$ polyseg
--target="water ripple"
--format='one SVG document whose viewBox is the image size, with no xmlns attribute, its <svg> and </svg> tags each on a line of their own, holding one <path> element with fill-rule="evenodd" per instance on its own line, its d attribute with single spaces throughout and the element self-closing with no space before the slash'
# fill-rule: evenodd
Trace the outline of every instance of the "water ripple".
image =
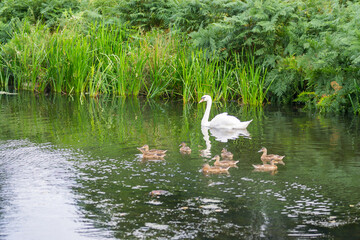
<svg viewBox="0 0 360 240">
<path fill-rule="evenodd" d="M 0 231 L 9 239 L 86 239 L 95 232 L 99 235 L 98 230 L 86 220 L 81 221 L 76 206 L 75 198 L 71 189 L 75 183 L 73 180 L 75 176 L 72 171 L 72 167 L 71 162 L 67 160 L 73 156 L 69 151 L 63 150 L 54 150 L 50 144 L 44 144 L 38 145 L 25 140 L 11 141 L 0 142 L 0 179 L 2 183 L 0 190 L 1 199 L 0 204 L 1 213 L 5 216 L 0 220 Z M 92 229 L 85 236 L 80 233 L 88 228 Z"/>
</svg>

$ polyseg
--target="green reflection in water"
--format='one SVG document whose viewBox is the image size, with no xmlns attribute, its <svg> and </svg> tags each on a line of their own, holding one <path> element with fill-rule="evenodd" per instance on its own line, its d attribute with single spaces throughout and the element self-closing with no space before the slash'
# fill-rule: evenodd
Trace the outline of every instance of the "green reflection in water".
<svg viewBox="0 0 360 240">
<path fill-rule="evenodd" d="M 76 168 L 76 184 L 73 188 L 81 216 L 93 220 L 94 227 L 110 233 L 116 238 L 146 237 L 209 238 L 225 239 L 251 237 L 277 238 L 298 237 L 359 237 L 360 189 L 358 182 L 360 162 L 359 139 L 359 118 L 329 117 L 297 112 L 291 109 L 247 109 L 231 103 L 226 105 L 214 104 L 211 115 L 225 111 L 244 120 L 255 119 L 248 128 L 248 134 L 226 142 L 216 141 L 220 138 L 208 130 L 201 131 L 200 124 L 205 105 L 184 105 L 180 102 L 162 102 L 117 98 L 82 99 L 60 96 L 46 96 L 23 93 L 17 96 L 1 96 L 0 121 L 1 140 L 26 139 L 37 144 L 50 143 L 60 149 L 70 149 L 76 153 L 71 160 Z M 239 160 L 238 167 L 230 169 L 230 175 L 219 175 L 205 176 L 199 171 L 204 163 L 210 162 L 210 157 L 220 153 L 223 147 L 234 153 L 235 160 Z M 252 164 L 260 164 L 260 153 L 256 152 L 265 145 L 271 153 L 285 155 L 285 166 L 280 166 L 276 173 L 253 172 Z M 142 161 L 141 156 L 136 148 L 148 143 L 152 148 L 167 149 L 168 153 L 163 162 Z M 184 140 L 193 150 L 190 156 L 180 154 L 178 146 Z M 157 189 L 171 192 L 169 196 L 150 197 L 149 192 Z M 210 152 L 208 157 L 201 157 L 199 151 L 208 148 Z"/>
</svg>

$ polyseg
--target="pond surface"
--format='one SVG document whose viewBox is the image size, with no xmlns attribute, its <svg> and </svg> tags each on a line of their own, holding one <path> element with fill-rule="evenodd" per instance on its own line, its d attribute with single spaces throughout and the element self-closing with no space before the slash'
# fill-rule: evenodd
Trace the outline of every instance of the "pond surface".
<svg viewBox="0 0 360 240">
<path fill-rule="evenodd" d="M 247 109 L 233 103 L 227 105 L 213 104 L 211 116 L 226 111 L 244 121 L 254 119 L 246 131 L 226 133 L 201 129 L 200 122 L 206 106 L 196 104 L 183 106 L 181 102 L 161 102 L 118 98 L 80 99 L 66 96 L 39 96 L 25 92 L 15 96 L 0 95 L 0 239 L 178 239 L 276 239 L 341 238 L 360 239 L 360 122 L 358 117 L 329 117 L 287 109 L 267 108 L 261 109 Z M 238 166 L 229 170 L 230 174 L 214 175 L 205 175 L 200 171 L 204 163 L 213 164 L 212 157 L 220 152 L 224 147 L 233 153 Z M 285 166 L 279 165 L 277 172 L 254 172 L 252 164 L 260 164 L 261 153 L 257 151 L 263 146 L 267 147 L 269 153 L 284 155 Z M 168 149 L 165 161 L 144 161 L 136 148 L 148 143 L 151 148 Z M 179 154 L 179 145 L 183 140 L 193 149 L 190 155 Z M 154 190 L 165 190 L 169 194 L 158 196 L 148 194 Z"/>
</svg>

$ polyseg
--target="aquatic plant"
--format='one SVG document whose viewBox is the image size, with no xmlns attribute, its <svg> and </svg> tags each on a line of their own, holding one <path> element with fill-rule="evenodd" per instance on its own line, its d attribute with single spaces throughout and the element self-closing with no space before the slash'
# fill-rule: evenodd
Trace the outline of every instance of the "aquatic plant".
<svg viewBox="0 0 360 240">
<path fill-rule="evenodd" d="M 255 66 L 255 58 L 252 56 L 246 56 L 247 61 L 243 61 L 238 54 L 235 54 L 235 68 L 234 73 L 238 87 L 234 89 L 241 97 L 243 104 L 250 105 L 259 105 L 263 104 L 266 98 L 266 95 L 271 85 L 271 83 L 267 86 L 265 85 L 265 81 L 267 70 L 260 66 Z"/>
<path fill-rule="evenodd" d="M 353 92 L 348 94 L 349 99 L 351 103 L 352 109 L 354 114 L 360 114 L 360 88 L 359 84 L 358 84 L 356 79 L 353 79 L 355 88 L 354 87 Z"/>
<path fill-rule="evenodd" d="M 42 65 L 46 57 L 47 43 L 48 39 L 41 33 L 47 34 L 48 32 L 43 24 L 31 25 L 28 21 L 24 21 L 22 24 L 18 23 L 16 25 L 16 31 L 13 36 L 11 42 L 1 47 L 2 52 L 1 57 L 1 67 L 8 77 L 13 77 L 14 81 L 12 84 L 19 88 L 31 90 L 39 89 L 39 91 L 43 91 L 45 89 L 46 83 L 43 78 L 45 74 L 44 69 Z M 10 84 L 8 80 L 5 80 L 6 84 Z"/>
</svg>

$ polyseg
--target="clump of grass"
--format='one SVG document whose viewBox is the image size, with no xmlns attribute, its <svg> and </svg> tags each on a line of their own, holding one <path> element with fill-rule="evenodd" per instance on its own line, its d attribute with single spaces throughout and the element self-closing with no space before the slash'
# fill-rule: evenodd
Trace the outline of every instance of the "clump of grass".
<svg viewBox="0 0 360 240">
<path fill-rule="evenodd" d="M 147 60 L 145 66 L 146 75 L 144 77 L 144 82 L 145 93 L 148 98 L 153 98 L 160 95 L 169 95 L 169 86 L 173 83 L 174 67 L 174 56 L 178 47 L 175 41 L 170 34 L 166 34 L 159 31 L 154 31 L 146 34 L 140 42 L 140 49 L 147 53 Z"/>
<path fill-rule="evenodd" d="M 349 99 L 351 103 L 352 109 L 354 114 L 360 114 L 360 87 L 357 82 L 355 78 L 354 81 L 354 86 L 355 86 L 353 91 L 355 96 L 353 97 L 352 98 L 351 94 L 348 94 Z"/>
<path fill-rule="evenodd" d="M 8 88 L 9 84 L 10 75 L 8 69 L 7 70 L 2 62 L 0 62 L 0 69 L 5 69 L 0 72 L 0 87 L 7 88 Z"/>
<path fill-rule="evenodd" d="M 195 89 L 198 99 L 206 93 L 214 96 L 218 93 L 216 85 L 216 70 L 219 66 L 219 60 L 216 59 L 210 60 L 207 59 L 207 54 L 201 50 L 196 52 L 195 52 L 191 59 L 194 61 L 194 73 Z M 213 98 L 216 99 L 216 97 Z"/>
<path fill-rule="evenodd" d="M 232 86 L 233 78 L 233 74 L 234 70 L 231 65 L 229 60 L 224 62 L 216 69 L 216 80 L 218 83 L 218 89 L 217 94 L 219 99 L 225 99 L 223 100 L 231 99 L 234 97 L 235 93 L 234 89 Z"/>
<path fill-rule="evenodd" d="M 51 33 L 44 25 L 30 26 L 24 24 L 8 44 L 3 48 L 3 68 L 14 77 L 18 89 L 23 88 L 42 92 L 47 88 L 55 92 L 71 94 L 89 95 L 95 97 L 101 94 L 111 94 L 125 97 L 130 95 L 137 96 L 141 94 L 145 95 L 149 98 L 175 96 L 180 95 L 185 103 L 192 101 L 198 101 L 203 94 L 211 94 L 215 100 L 224 100 L 240 96 L 243 103 L 251 105 L 261 105 L 265 99 L 266 92 L 265 83 L 266 70 L 255 66 L 254 58 L 250 58 L 246 61 L 241 61 L 239 56 L 235 54 L 235 64 L 230 64 L 230 60 L 221 60 L 211 53 L 205 50 L 190 48 L 187 41 L 181 38 L 181 35 L 173 35 L 164 31 L 156 30 L 145 33 L 140 31 L 136 32 L 129 38 L 125 28 L 116 28 L 112 25 L 94 23 L 88 27 L 88 31 L 84 33 L 75 27 L 67 26 Z M 5 79 L 2 73 L 1 84 L 8 84 Z"/>
<path fill-rule="evenodd" d="M 175 66 L 178 78 L 179 78 L 179 82 L 181 85 L 181 92 L 179 93 L 182 97 L 183 103 L 186 103 L 191 100 L 194 100 L 194 94 L 195 96 L 194 87 L 195 89 L 193 77 L 195 69 L 194 66 L 193 58 L 189 58 L 185 48 L 181 48 L 178 54 L 176 59 Z"/>
<path fill-rule="evenodd" d="M 58 31 L 53 34 L 49 42 L 49 47 L 47 57 L 47 77 L 50 81 L 51 89 L 56 92 L 64 92 L 69 93 L 73 92 L 78 93 L 82 93 L 86 90 L 87 78 L 91 66 L 92 56 L 90 43 L 86 37 L 76 34 L 72 29 L 67 31 Z"/>
<path fill-rule="evenodd" d="M 266 99 L 266 94 L 268 91 L 271 84 L 266 87 L 265 85 L 265 81 L 267 70 L 255 65 L 255 58 L 252 56 L 247 56 L 247 61 L 242 61 L 239 55 L 235 53 L 235 65 L 234 74 L 236 81 L 238 87 L 234 89 L 241 97 L 242 103 L 246 105 L 251 105 L 255 106 L 258 105 L 262 105 Z"/>
<path fill-rule="evenodd" d="M 127 82 L 128 90 L 128 95 L 138 96 L 140 92 L 142 85 L 145 73 L 145 69 L 148 58 L 149 57 L 147 53 L 141 50 L 141 48 L 136 48 L 128 54 L 129 63 L 128 66 L 128 78 Z"/>
<path fill-rule="evenodd" d="M 14 26 L 17 30 L 13 35 L 12 40 L 1 48 L 2 52 L 1 59 L 2 57 L 2 64 L 3 72 L 6 72 L 7 79 L 11 76 L 15 79 L 13 85 L 18 88 L 33 90 L 39 89 L 39 91 L 43 91 L 47 83 L 44 77 L 44 72 L 43 63 L 46 57 L 47 39 L 42 33 L 48 33 L 44 26 L 45 25 L 38 24 L 31 26 L 26 20 L 22 23 L 18 23 Z M 4 80 L 4 84 L 9 84 L 8 80 Z"/>
</svg>

